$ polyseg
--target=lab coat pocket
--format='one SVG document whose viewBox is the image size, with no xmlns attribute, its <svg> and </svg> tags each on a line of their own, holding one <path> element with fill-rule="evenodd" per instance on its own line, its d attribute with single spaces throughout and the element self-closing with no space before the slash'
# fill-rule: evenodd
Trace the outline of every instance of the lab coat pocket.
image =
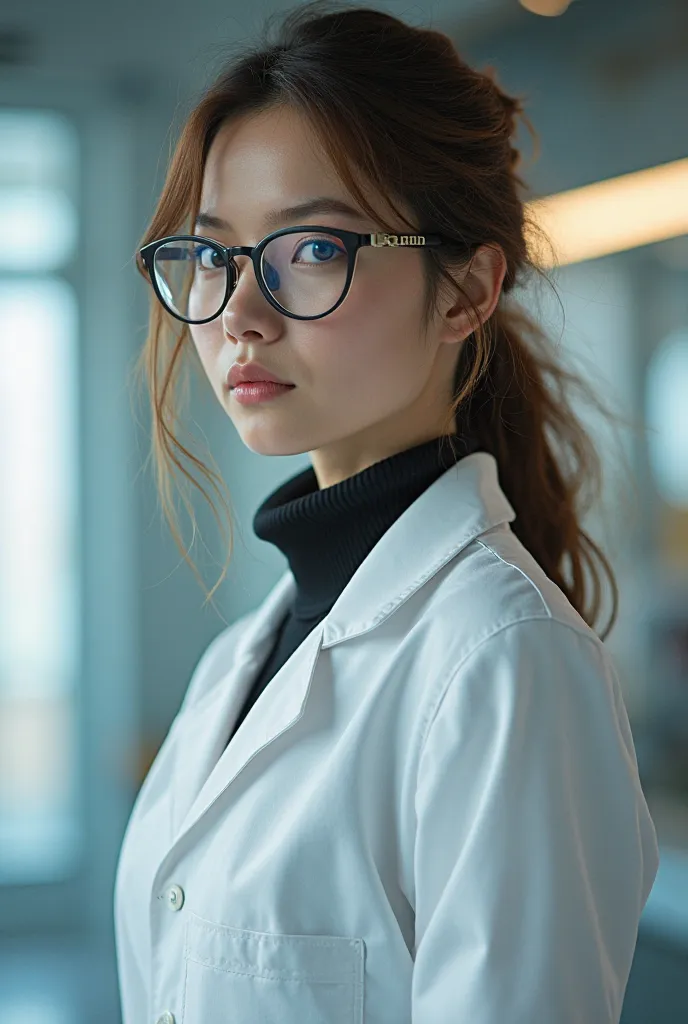
<svg viewBox="0 0 688 1024">
<path fill-rule="evenodd" d="M 184 958 L 185 972 L 182 1024 L 341 1024 L 363 1024 L 365 941 L 361 938 L 324 935 L 275 934 L 236 928 L 211 922 L 189 912 L 186 926 Z"/>
</svg>

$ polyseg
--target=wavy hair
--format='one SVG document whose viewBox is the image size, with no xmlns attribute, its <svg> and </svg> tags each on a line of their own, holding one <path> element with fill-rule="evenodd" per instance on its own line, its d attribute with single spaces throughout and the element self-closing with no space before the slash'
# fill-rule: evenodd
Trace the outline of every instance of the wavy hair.
<svg viewBox="0 0 688 1024">
<path fill-rule="evenodd" d="M 497 460 L 500 485 L 517 513 L 511 529 L 592 629 L 600 614 L 603 574 L 612 585 L 612 613 L 602 639 L 610 632 L 618 612 L 618 589 L 609 560 L 581 526 L 581 515 L 601 492 L 601 460 L 567 396 L 568 386 L 577 386 L 604 414 L 611 415 L 583 378 L 563 367 L 541 327 L 508 295 L 528 271 L 546 276 L 533 257 L 528 237 L 548 240 L 529 217 L 514 139 L 519 117 L 538 141 L 520 100 L 507 94 L 497 83 L 493 69 L 475 70 L 461 58 L 450 38 L 438 31 L 413 27 L 382 11 L 316 0 L 283 14 L 272 37 L 276 14 L 266 21 L 258 44 L 223 59 L 223 67 L 187 117 L 174 150 L 159 201 L 138 247 L 168 234 L 191 233 L 200 202 L 204 167 L 211 143 L 223 122 L 287 104 L 305 116 L 343 183 L 380 230 L 399 231 L 399 222 L 443 235 L 457 244 L 421 250 L 427 291 L 423 322 L 427 325 L 443 286 L 459 290 L 472 316 L 473 333 L 462 344 L 456 366 L 453 401 L 447 412 L 447 436 L 454 416 Z M 158 495 L 178 548 L 204 586 L 181 538 L 173 500 L 177 469 L 206 497 L 221 528 L 222 524 L 212 497 L 180 461 L 184 456 L 205 478 L 223 502 L 229 528 L 228 556 L 220 578 L 206 597 L 209 601 L 226 575 L 233 548 L 232 506 L 220 473 L 209 468 L 178 440 L 189 352 L 189 328 L 165 313 L 152 292 L 147 338 L 134 369 L 139 381 L 145 376 L 152 414 L 151 456 L 155 464 Z M 452 275 L 480 245 L 499 245 L 506 259 L 506 271 L 498 304 L 485 323 Z M 391 224 L 369 203 L 359 183 L 361 177 L 377 184 L 400 221 Z M 196 518 L 189 498 L 178 488 L 189 512 L 196 536 Z M 414 223 L 408 222 L 397 203 L 412 211 Z M 149 279 L 137 255 L 138 271 Z"/>
</svg>

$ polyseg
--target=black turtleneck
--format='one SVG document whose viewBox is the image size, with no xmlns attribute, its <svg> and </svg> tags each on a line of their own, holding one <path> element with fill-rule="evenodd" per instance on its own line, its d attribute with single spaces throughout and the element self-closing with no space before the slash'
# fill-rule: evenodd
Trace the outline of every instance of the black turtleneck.
<svg viewBox="0 0 688 1024">
<path fill-rule="evenodd" d="M 255 513 L 253 526 L 256 536 L 277 546 L 287 559 L 297 587 L 293 603 L 277 630 L 272 649 L 256 678 L 231 734 L 235 732 L 267 684 L 293 652 L 327 614 L 361 563 L 397 518 L 441 475 L 452 465 L 479 447 L 474 438 L 452 434 L 455 453 L 446 437 L 435 438 L 384 459 L 334 485 L 320 489 L 312 467 L 289 479 L 268 496 Z"/>
</svg>

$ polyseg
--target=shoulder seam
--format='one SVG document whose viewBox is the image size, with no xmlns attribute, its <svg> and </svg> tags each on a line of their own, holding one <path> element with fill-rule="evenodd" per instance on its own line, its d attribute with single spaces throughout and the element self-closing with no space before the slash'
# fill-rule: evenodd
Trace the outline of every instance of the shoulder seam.
<svg viewBox="0 0 688 1024">
<path fill-rule="evenodd" d="M 468 650 L 464 654 L 448 674 L 444 685 L 439 688 L 437 698 L 433 706 L 429 710 L 427 722 L 422 731 L 418 749 L 418 764 L 422 758 L 428 736 L 441 705 L 453 682 L 463 668 L 466 662 L 486 643 L 505 630 L 529 621 L 538 621 L 554 623 L 572 632 L 582 639 L 591 642 L 596 649 L 598 655 L 606 651 L 600 638 L 593 632 L 589 633 L 572 624 L 549 614 L 545 615 L 529 615 L 500 624 Z"/>
<path fill-rule="evenodd" d="M 541 591 L 534 581 L 517 565 L 503 558 L 492 546 L 477 538 L 477 543 L 482 547 L 491 552 L 494 556 L 505 564 L 510 566 L 522 574 L 536 591 L 542 602 L 543 606 L 547 612 L 549 617 L 553 617 L 550 609 Z"/>
</svg>

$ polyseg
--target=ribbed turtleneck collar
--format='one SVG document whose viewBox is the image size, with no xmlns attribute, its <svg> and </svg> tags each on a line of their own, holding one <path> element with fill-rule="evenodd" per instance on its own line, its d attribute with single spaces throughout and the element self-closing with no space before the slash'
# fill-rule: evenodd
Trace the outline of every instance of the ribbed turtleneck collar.
<svg viewBox="0 0 688 1024">
<path fill-rule="evenodd" d="M 297 585 L 293 614 L 298 619 L 312 619 L 329 610 L 366 556 L 392 524 L 421 493 L 454 463 L 477 449 L 478 445 L 472 438 L 453 434 L 455 454 L 446 437 L 435 438 L 388 457 L 332 486 L 320 489 L 312 467 L 287 480 L 268 496 L 255 513 L 253 526 L 256 536 L 275 545 L 286 556 Z"/>
</svg>

